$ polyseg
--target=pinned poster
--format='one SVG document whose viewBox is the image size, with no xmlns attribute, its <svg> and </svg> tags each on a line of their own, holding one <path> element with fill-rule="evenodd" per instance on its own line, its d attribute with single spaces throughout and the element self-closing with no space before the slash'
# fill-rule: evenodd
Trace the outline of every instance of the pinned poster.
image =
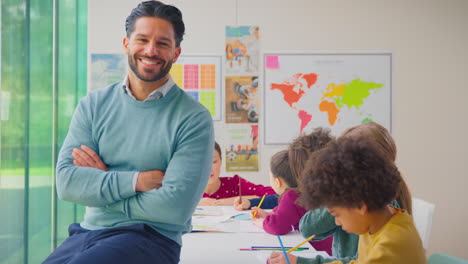
<svg viewBox="0 0 468 264">
<path fill-rule="evenodd" d="M 91 61 L 89 85 L 87 86 L 89 87 L 88 92 L 107 87 L 111 84 L 122 81 L 127 73 L 127 56 L 124 54 L 91 54 Z"/>
<path fill-rule="evenodd" d="M 225 85 L 226 93 L 225 103 L 226 115 L 226 123 L 258 123 L 259 115 L 258 109 L 260 108 L 260 98 L 258 84 L 258 76 L 228 76 L 226 79 L 226 87 Z"/>
<path fill-rule="evenodd" d="M 311 132 L 315 127 L 326 127 L 331 129 L 332 134 L 337 136 L 350 127 L 358 125 L 364 122 L 374 121 L 391 130 L 392 66 L 392 54 L 388 52 L 328 53 L 264 53 L 266 63 L 273 67 L 275 62 L 273 58 L 277 57 L 281 68 L 275 69 L 265 67 L 264 76 L 263 98 L 264 144 L 287 144 L 302 134 Z"/>
<path fill-rule="evenodd" d="M 221 75 L 221 71 L 222 55 L 184 55 L 179 57 L 177 61 L 171 68 L 170 73 L 175 83 L 180 87 L 188 94 L 198 101 L 209 110 L 212 116 L 213 120 L 221 120 L 221 94 L 222 90 Z"/>
<path fill-rule="evenodd" d="M 226 44 L 225 49 L 226 55 L 226 76 L 235 76 L 258 75 L 259 69 L 259 26 L 226 26 Z"/>
<path fill-rule="evenodd" d="M 224 151 L 225 157 L 225 167 L 227 172 L 252 171 L 258 171 L 259 167 L 258 162 L 258 144 L 259 140 L 258 135 L 258 127 L 257 123 L 252 125 L 244 125 L 237 128 L 231 128 L 227 130 L 228 138 Z"/>
</svg>

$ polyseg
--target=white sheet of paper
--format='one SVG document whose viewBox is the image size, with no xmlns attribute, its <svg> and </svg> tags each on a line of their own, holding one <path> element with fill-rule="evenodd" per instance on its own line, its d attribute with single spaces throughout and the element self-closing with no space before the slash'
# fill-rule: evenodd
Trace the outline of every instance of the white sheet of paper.
<svg viewBox="0 0 468 264">
<path fill-rule="evenodd" d="M 308 258 L 313 258 L 317 256 L 330 257 L 325 251 L 311 251 L 313 252 L 307 251 L 298 251 L 291 254 L 294 254 L 292 255 Z M 256 255 L 257 260 L 259 260 L 259 263 L 263 263 L 263 264 L 267 263 L 267 261 L 270 255 L 271 255 L 271 251 L 258 251 Z"/>
</svg>

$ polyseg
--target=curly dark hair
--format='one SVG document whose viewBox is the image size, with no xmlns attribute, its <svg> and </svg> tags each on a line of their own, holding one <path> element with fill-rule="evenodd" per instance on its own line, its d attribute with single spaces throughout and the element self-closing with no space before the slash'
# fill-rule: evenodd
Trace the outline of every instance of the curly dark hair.
<svg viewBox="0 0 468 264">
<path fill-rule="evenodd" d="M 314 153 L 308 161 L 302 176 L 302 181 L 299 187 L 301 194 L 298 202 L 307 209 L 312 210 L 321 207 L 333 207 L 360 208 L 362 201 L 366 204 L 369 211 L 380 210 L 394 200 L 402 180 L 399 170 L 395 165 L 372 140 L 364 138 L 359 139 L 344 137 L 328 144 L 325 148 Z"/>
<path fill-rule="evenodd" d="M 334 138 L 331 134 L 331 130 L 327 128 L 317 127 L 312 132 L 308 134 L 302 135 L 295 139 L 288 147 L 290 167 L 295 178 L 298 180 L 300 179 L 300 174 L 304 169 L 306 162 L 309 158 L 310 154 L 322 148 Z"/>
</svg>

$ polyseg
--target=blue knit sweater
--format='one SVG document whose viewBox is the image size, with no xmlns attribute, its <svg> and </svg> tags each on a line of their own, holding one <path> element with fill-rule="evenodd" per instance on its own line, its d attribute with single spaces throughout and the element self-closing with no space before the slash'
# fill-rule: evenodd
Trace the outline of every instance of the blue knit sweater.
<svg viewBox="0 0 468 264">
<path fill-rule="evenodd" d="M 147 224 L 160 233 L 181 245 L 181 234 L 191 231 L 191 217 L 206 186 L 210 174 L 214 144 L 214 133 L 211 115 L 206 109 L 175 85 L 163 98 L 155 101 L 137 101 L 126 94 L 120 82 L 89 94 L 81 100 L 73 116 L 68 133 L 58 158 L 56 178 L 58 195 L 60 199 L 87 206 L 84 221 L 80 224 L 83 228 L 91 230 L 142 223 Z M 107 172 L 92 168 L 74 166 L 70 152 L 81 145 L 85 145 L 96 151 L 108 168 Z M 132 184 L 132 178 L 135 172 L 141 172 L 162 169 L 165 173 L 161 188 L 145 192 L 134 192 Z"/>
</svg>

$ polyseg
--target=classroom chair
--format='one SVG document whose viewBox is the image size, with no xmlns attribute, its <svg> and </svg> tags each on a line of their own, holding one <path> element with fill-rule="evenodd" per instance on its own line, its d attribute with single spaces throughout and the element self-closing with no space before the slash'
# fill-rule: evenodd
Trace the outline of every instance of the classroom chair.
<svg viewBox="0 0 468 264">
<path fill-rule="evenodd" d="M 434 213 L 435 205 L 426 201 L 420 199 L 414 198 L 412 200 L 412 214 L 415 226 L 418 231 L 420 236 L 423 243 L 423 247 L 428 250 L 428 246 L 431 232 L 433 215 Z"/>
<path fill-rule="evenodd" d="M 455 257 L 440 253 L 437 253 L 433 254 L 429 257 L 428 264 L 468 264 L 468 260 L 466 260 L 459 258 Z"/>
</svg>

